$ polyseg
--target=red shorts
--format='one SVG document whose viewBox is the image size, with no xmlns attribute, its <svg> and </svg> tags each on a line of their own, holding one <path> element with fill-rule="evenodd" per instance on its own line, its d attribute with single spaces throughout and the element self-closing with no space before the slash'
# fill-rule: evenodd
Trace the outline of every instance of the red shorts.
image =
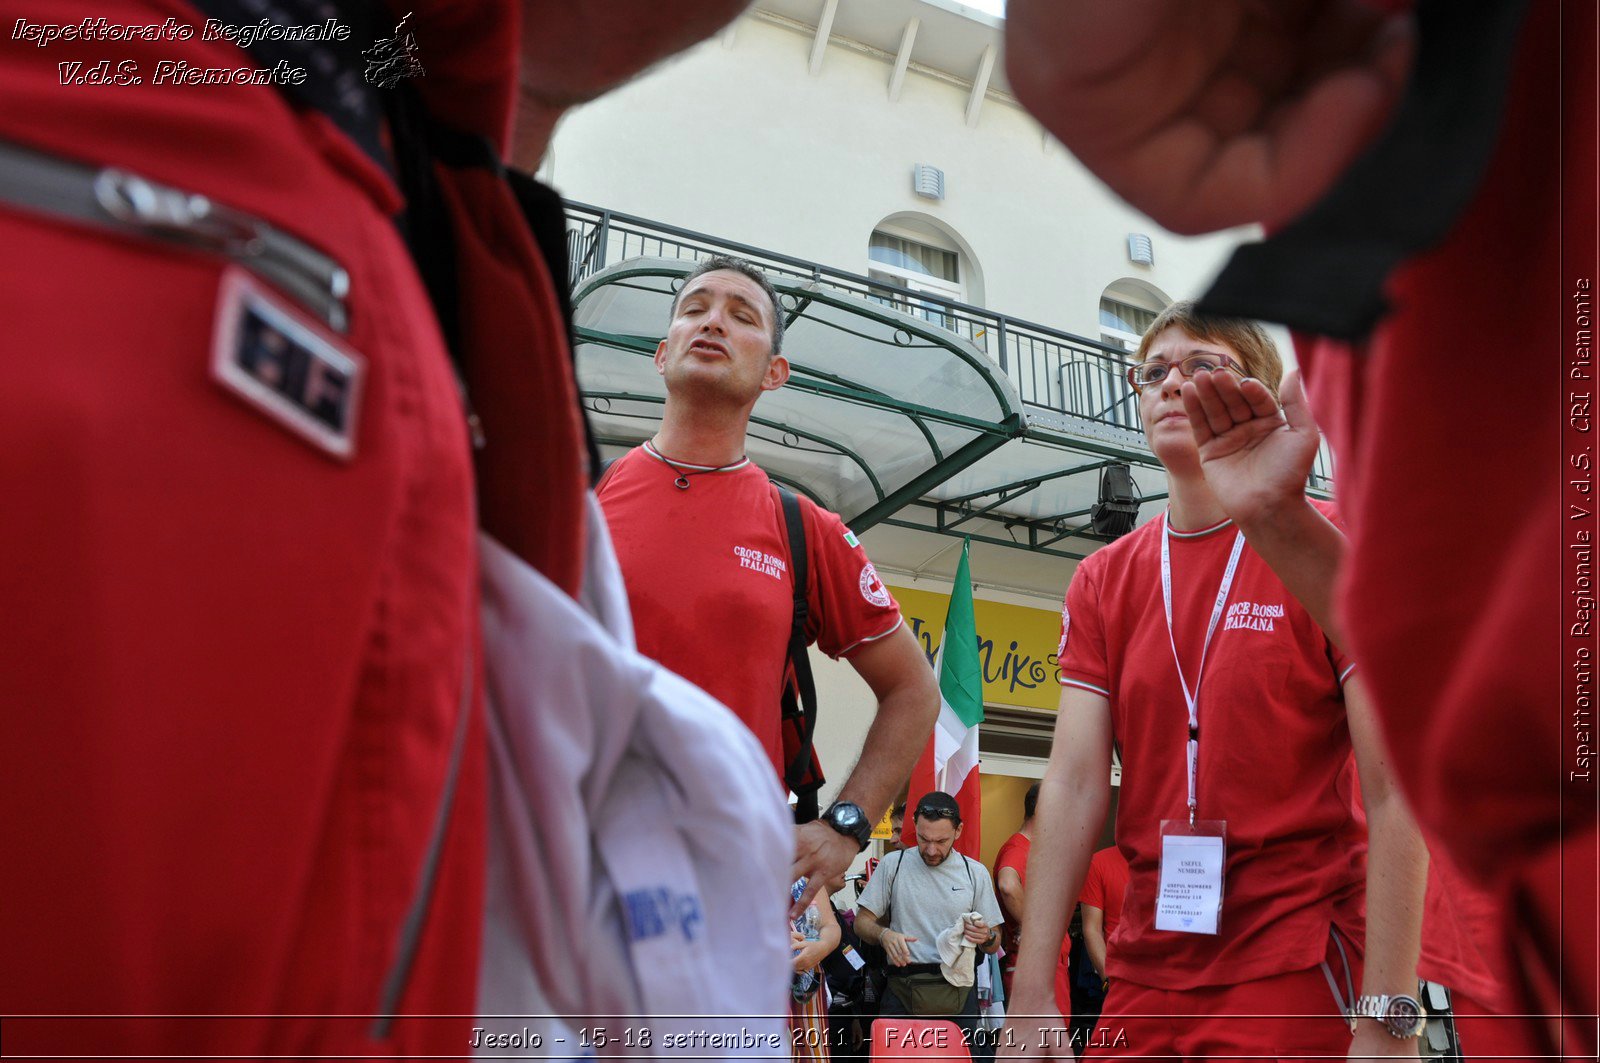
<svg viewBox="0 0 1600 1063">
<path fill-rule="evenodd" d="M 1298 1059 L 1317 1056 L 1343 1059 L 1350 1047 L 1351 1033 L 1323 966 L 1319 966 L 1234 984 L 1177 990 L 1160 989 L 1114 979 L 1097 1027 L 1090 1032 L 1079 1054 L 1106 1058 L 1231 1059 Z M 1330 943 L 1328 964 L 1342 996 L 1350 985 L 1359 988 L 1361 975 L 1358 953 L 1347 943 L 1349 982 L 1346 978 L 1346 961 Z"/>
</svg>

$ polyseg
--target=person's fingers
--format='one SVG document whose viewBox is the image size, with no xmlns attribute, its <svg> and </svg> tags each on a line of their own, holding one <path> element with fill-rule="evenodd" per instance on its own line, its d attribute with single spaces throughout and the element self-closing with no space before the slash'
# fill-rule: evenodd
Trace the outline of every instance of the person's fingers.
<svg viewBox="0 0 1600 1063">
<path fill-rule="evenodd" d="M 796 880 L 803 876 L 808 876 L 808 884 L 799 899 L 790 907 L 790 918 L 798 918 L 812 902 L 821 890 L 822 880 L 814 873 L 807 874 L 807 870 L 803 870 L 793 876 Z"/>
<path fill-rule="evenodd" d="M 1227 383 L 1228 374 L 1205 371 L 1201 371 L 1193 378 L 1196 385 L 1197 392 L 1207 413 L 1208 421 L 1216 434 L 1220 435 L 1235 427 L 1236 420 L 1229 404 L 1229 397 L 1224 389 Z"/>
<path fill-rule="evenodd" d="M 1217 374 L 1202 372 L 1195 375 L 1190 381 L 1194 386 L 1208 425 L 1212 433 L 1220 436 L 1235 426 L 1235 421 L 1218 389 Z"/>
<path fill-rule="evenodd" d="M 804 826 L 797 829 L 795 836 L 795 852 L 791 862 L 790 881 L 795 881 L 804 876 L 812 865 L 814 857 L 814 846 L 809 842 L 808 833 Z"/>
<path fill-rule="evenodd" d="M 1264 383 L 1255 378 L 1247 378 L 1239 382 L 1239 390 L 1255 417 L 1270 418 L 1278 414 L 1279 410 L 1278 402 Z"/>
<path fill-rule="evenodd" d="M 1249 153 L 1234 161 L 1243 166 L 1255 153 L 1257 161 L 1267 161 L 1271 174 L 1271 205 L 1261 213 L 1263 224 L 1278 226 L 1302 211 L 1322 195 L 1388 117 L 1396 98 L 1384 76 L 1366 69 L 1347 69 L 1331 74 L 1307 88 L 1303 95 L 1285 102 L 1276 129 Z"/>
<path fill-rule="evenodd" d="M 1217 395 L 1229 418 L 1236 425 L 1252 420 L 1256 415 L 1251 404 L 1241 389 L 1241 378 L 1230 372 L 1222 372 L 1205 374 L 1216 389 Z"/>
<path fill-rule="evenodd" d="M 1301 376 L 1297 369 L 1287 375 L 1281 388 L 1284 415 L 1289 424 L 1295 431 L 1315 435 L 1319 433 L 1303 387 Z"/>
<path fill-rule="evenodd" d="M 1192 380 L 1184 383 L 1180 391 L 1180 395 L 1198 445 L 1203 446 L 1214 438 L 1214 434 L 1210 428 L 1208 418 L 1195 384 Z"/>
</svg>

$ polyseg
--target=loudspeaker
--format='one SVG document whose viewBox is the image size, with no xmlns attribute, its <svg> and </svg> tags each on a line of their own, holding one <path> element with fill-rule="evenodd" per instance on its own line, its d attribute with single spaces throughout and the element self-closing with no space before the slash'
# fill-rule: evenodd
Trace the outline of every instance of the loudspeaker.
<svg viewBox="0 0 1600 1063">
<path fill-rule="evenodd" d="M 1106 466 L 1101 473 L 1098 501 L 1090 512 L 1090 527 L 1095 534 L 1113 540 L 1133 530 L 1137 521 L 1140 497 L 1131 477 L 1131 468 L 1126 464 L 1117 463 Z"/>
</svg>

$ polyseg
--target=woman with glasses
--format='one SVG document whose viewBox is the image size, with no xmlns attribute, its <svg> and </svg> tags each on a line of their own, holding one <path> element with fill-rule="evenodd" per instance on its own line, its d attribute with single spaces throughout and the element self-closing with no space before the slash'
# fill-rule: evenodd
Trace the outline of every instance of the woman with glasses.
<svg viewBox="0 0 1600 1063">
<path fill-rule="evenodd" d="M 1068 1058 L 1068 1050 L 1044 1028 L 1060 1024 L 1050 993 L 1055 952 L 1106 816 L 1113 748 L 1123 764 L 1116 837 L 1132 872 L 1107 972 L 1110 986 L 1093 1053 L 1174 1056 L 1416 1055 L 1419 1025 L 1412 1016 L 1426 854 L 1391 779 L 1358 674 L 1252 546 L 1252 525 L 1231 521 L 1207 483 L 1185 399 L 1186 383 L 1228 375 L 1241 384 L 1229 393 L 1275 405 L 1283 367 L 1271 339 L 1251 321 L 1204 317 L 1179 302 L 1152 323 L 1129 375 L 1151 449 L 1167 472 L 1167 511 L 1080 563 L 1067 591 L 1059 655 L 1063 689 L 1053 750 L 1041 791 L 1024 921 L 1029 929 L 1018 965 L 1004 1054 Z M 1310 423 L 1296 387 L 1286 398 L 1289 421 Z M 1321 554 L 1309 551 L 1296 564 L 1321 565 Z M 1358 784 L 1370 826 L 1360 822 Z M 1350 1008 L 1373 1018 L 1348 1023 Z"/>
</svg>

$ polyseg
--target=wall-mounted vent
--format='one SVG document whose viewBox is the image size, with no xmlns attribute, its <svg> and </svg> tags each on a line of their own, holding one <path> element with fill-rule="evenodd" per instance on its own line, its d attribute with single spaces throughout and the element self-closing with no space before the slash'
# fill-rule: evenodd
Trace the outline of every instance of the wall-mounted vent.
<svg viewBox="0 0 1600 1063">
<path fill-rule="evenodd" d="M 933 200 L 942 200 L 945 195 L 945 175 L 941 169 L 927 164 L 917 164 L 914 169 L 913 180 L 913 189 L 918 196 Z"/>
<path fill-rule="evenodd" d="M 1140 233 L 1130 233 L 1127 238 L 1128 250 L 1128 256 L 1133 263 L 1146 266 L 1153 266 L 1153 247 L 1151 239 L 1148 235 Z"/>
</svg>

